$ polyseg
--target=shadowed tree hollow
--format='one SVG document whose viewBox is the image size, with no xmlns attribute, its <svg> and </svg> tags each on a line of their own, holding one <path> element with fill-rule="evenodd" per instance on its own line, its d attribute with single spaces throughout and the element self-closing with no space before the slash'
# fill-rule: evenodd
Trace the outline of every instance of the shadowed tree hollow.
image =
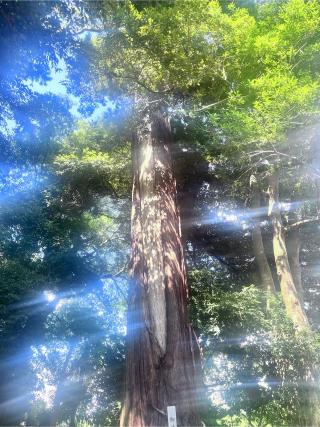
<svg viewBox="0 0 320 427">
<path fill-rule="evenodd" d="M 268 260 L 266 255 L 265 250 L 261 229 L 260 220 L 259 214 L 261 210 L 261 195 L 259 190 L 254 184 L 252 187 L 252 201 L 251 205 L 258 215 L 258 217 L 254 221 L 252 232 L 252 238 L 253 250 L 255 257 L 260 276 L 262 289 L 268 292 L 275 292 L 275 287 L 271 271 Z"/>
<path fill-rule="evenodd" d="M 186 275 L 180 228 L 180 221 L 176 199 L 176 184 L 173 172 L 170 152 L 171 136 L 169 120 L 161 113 L 150 113 L 145 115 L 133 138 L 133 161 L 134 173 L 132 199 L 132 238 L 131 283 L 129 293 L 125 399 L 122 412 L 121 426 L 154 426 L 167 425 L 166 406 L 176 405 L 178 425 L 200 425 L 195 406 L 196 394 L 196 365 L 195 356 L 196 350 L 192 337 L 192 332 L 188 320 Z"/>
</svg>

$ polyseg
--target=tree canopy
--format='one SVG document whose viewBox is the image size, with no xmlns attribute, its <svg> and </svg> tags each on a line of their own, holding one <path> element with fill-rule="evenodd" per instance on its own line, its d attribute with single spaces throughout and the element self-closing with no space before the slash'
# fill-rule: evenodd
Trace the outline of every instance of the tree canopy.
<svg viewBox="0 0 320 427">
<path fill-rule="evenodd" d="M 176 405 L 178 425 L 200 424 L 226 426 L 298 426 L 319 425 L 319 409 L 319 196 L 320 4 L 318 0 L 225 1 L 221 0 L 114 1 L 0 2 L 0 50 L 2 59 L 0 93 L 1 118 L 0 123 L 0 373 L 0 425 L 127 425 L 168 425 L 166 406 Z"/>
</svg>

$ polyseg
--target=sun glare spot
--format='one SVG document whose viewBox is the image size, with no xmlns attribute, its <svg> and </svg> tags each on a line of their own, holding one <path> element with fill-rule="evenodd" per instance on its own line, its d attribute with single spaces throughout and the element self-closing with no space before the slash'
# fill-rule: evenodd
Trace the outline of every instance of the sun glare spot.
<svg viewBox="0 0 320 427">
<path fill-rule="evenodd" d="M 50 302 L 54 301 L 56 297 L 54 293 L 50 291 L 45 291 L 43 292 L 44 296 L 48 302 Z"/>
</svg>

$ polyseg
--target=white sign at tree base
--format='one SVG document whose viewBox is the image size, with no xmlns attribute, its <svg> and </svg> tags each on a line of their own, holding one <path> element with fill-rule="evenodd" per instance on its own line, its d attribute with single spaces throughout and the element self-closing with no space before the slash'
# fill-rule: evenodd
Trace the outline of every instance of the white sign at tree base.
<svg viewBox="0 0 320 427">
<path fill-rule="evenodd" d="M 169 406 L 167 407 L 168 425 L 170 427 L 177 427 L 176 412 L 176 407 L 174 406 Z"/>
</svg>

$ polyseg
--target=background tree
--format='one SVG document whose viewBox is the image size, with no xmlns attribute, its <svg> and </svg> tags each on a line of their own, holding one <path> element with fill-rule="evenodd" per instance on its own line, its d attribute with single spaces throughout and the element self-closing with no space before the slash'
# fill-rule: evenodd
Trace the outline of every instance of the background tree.
<svg viewBox="0 0 320 427">
<path fill-rule="evenodd" d="M 274 227 L 273 249 L 282 295 L 289 314 L 299 328 L 303 328 L 309 325 L 293 281 L 285 244 L 284 229 L 279 208 L 279 165 L 284 161 L 289 168 L 292 164 L 292 156 L 300 142 L 288 138 L 288 131 L 300 126 L 306 125 L 316 111 L 316 102 L 319 90 L 318 75 L 315 69 L 317 56 L 312 54 L 313 49 L 318 43 L 317 23 L 319 19 L 319 5 L 314 2 L 293 1 L 284 3 L 262 5 L 256 19 L 245 12 L 236 10 L 231 16 L 226 18 L 226 23 L 229 27 L 225 42 L 226 50 L 226 59 L 225 70 L 233 87 L 226 101 L 217 113 L 211 114 L 212 123 L 222 127 L 224 136 L 234 139 L 234 149 L 248 152 L 248 172 L 260 170 L 266 178 L 268 174 L 269 211 Z M 249 28 L 239 47 L 237 33 L 240 19 L 244 20 Z M 276 18 L 271 26 L 270 15 Z M 302 46 L 308 39 L 308 48 Z M 245 59 L 246 66 L 239 68 Z M 229 59 L 233 57 L 232 67 Z M 230 63 L 230 72 L 227 70 Z"/>
</svg>

